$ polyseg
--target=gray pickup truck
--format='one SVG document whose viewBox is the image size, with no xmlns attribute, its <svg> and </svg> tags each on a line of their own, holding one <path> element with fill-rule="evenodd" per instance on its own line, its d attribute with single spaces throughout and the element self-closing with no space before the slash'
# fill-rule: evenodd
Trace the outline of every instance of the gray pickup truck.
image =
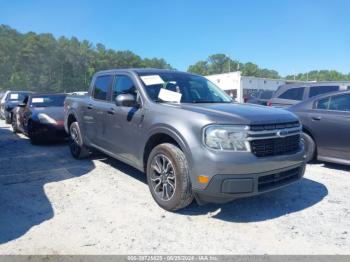
<svg viewBox="0 0 350 262">
<path fill-rule="evenodd" d="M 176 71 L 153 69 L 122 69 L 97 72 L 94 76 L 87 96 L 70 96 L 65 99 L 65 127 L 70 136 L 70 149 L 74 158 L 88 157 L 91 149 L 97 149 L 146 173 L 150 192 L 157 203 L 166 210 L 177 210 L 190 204 L 194 197 L 200 204 L 209 202 L 224 203 L 238 198 L 251 196 L 277 189 L 299 180 L 303 177 L 305 166 L 304 146 L 300 140 L 301 124 L 295 115 L 285 110 L 254 105 L 240 104 L 233 102 L 230 97 L 205 78 L 197 75 Z"/>
</svg>

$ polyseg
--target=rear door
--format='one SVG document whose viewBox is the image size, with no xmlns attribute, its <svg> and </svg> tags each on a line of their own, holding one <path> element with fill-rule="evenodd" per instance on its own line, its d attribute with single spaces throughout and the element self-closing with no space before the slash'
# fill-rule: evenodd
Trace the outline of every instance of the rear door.
<svg viewBox="0 0 350 262">
<path fill-rule="evenodd" d="M 321 99 L 316 102 L 314 106 L 314 110 L 309 115 L 311 128 L 315 137 L 318 149 L 318 155 L 321 157 L 326 157 L 350 160 L 350 141 L 349 137 L 350 131 L 350 93 L 344 94 L 336 95 Z"/>
<path fill-rule="evenodd" d="M 103 135 L 106 128 L 105 120 L 107 108 L 109 108 L 110 104 L 110 90 L 113 78 L 112 75 L 98 75 L 95 80 L 91 96 L 85 106 L 84 112 L 84 129 L 85 135 L 91 144 L 96 146 L 103 147 L 104 142 Z"/>
</svg>

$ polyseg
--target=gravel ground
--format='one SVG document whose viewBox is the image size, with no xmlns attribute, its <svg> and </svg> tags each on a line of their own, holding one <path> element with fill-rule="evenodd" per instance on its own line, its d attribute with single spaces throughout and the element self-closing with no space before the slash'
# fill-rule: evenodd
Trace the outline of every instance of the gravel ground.
<svg viewBox="0 0 350 262">
<path fill-rule="evenodd" d="M 256 197 L 238 200 L 228 204 L 199 206 L 195 203 L 183 210 L 175 213 L 166 212 L 157 206 L 149 193 L 144 174 L 118 161 L 104 156 L 95 157 L 80 161 L 74 160 L 70 155 L 67 145 L 63 144 L 32 146 L 24 136 L 13 134 L 8 126 L 0 120 L 0 254 L 251 254 L 350 254 L 350 200 L 349 196 L 350 178 L 350 167 L 319 163 L 308 165 L 305 177 L 302 181 L 283 189 Z"/>
</svg>

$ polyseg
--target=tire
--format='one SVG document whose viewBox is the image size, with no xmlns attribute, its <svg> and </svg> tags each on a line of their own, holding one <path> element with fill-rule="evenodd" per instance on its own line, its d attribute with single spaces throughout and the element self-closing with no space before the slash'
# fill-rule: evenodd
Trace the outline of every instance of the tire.
<svg viewBox="0 0 350 262">
<path fill-rule="evenodd" d="M 303 132 L 301 136 L 302 141 L 304 141 L 305 152 L 306 156 L 306 162 L 310 162 L 316 158 L 316 146 L 315 142 L 311 136 L 306 133 Z"/>
<path fill-rule="evenodd" d="M 189 174 L 188 164 L 184 153 L 176 146 L 169 143 L 164 143 L 155 147 L 151 152 L 148 158 L 147 165 L 147 180 L 151 194 L 157 204 L 166 210 L 173 211 L 186 207 L 193 201 L 192 189 Z"/>
<path fill-rule="evenodd" d="M 77 159 L 82 159 L 87 157 L 90 155 L 90 151 L 83 143 L 81 132 L 79 127 L 78 122 L 74 122 L 70 125 L 69 130 L 69 143 L 70 151 L 73 157 Z"/>
<path fill-rule="evenodd" d="M 28 136 L 30 140 L 30 141 L 33 145 L 37 145 L 41 143 L 41 140 L 37 134 L 35 134 L 33 126 L 31 122 L 29 122 L 28 125 Z"/>
<path fill-rule="evenodd" d="M 6 115 L 5 123 L 7 124 L 11 124 L 12 114 L 13 113 L 8 113 L 7 117 Z"/>
<path fill-rule="evenodd" d="M 18 127 L 18 124 L 16 115 L 13 115 L 12 118 L 11 125 L 14 133 L 19 133 L 20 131 Z"/>
</svg>

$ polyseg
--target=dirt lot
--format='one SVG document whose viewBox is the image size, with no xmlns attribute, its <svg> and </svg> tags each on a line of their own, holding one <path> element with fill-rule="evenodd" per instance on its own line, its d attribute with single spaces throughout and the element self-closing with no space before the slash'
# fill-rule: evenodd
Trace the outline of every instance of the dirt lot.
<svg viewBox="0 0 350 262">
<path fill-rule="evenodd" d="M 228 204 L 199 206 L 195 203 L 186 209 L 176 213 L 166 212 L 157 206 L 150 195 L 143 174 L 113 159 L 101 156 L 81 161 L 74 160 L 69 153 L 67 145 L 63 144 L 32 146 L 24 136 L 13 134 L 9 127 L 0 120 L 0 254 L 198 254 L 350 254 L 350 167 L 318 163 L 308 165 L 305 177 L 302 181 L 283 189 L 257 197 L 239 200 Z"/>
</svg>

